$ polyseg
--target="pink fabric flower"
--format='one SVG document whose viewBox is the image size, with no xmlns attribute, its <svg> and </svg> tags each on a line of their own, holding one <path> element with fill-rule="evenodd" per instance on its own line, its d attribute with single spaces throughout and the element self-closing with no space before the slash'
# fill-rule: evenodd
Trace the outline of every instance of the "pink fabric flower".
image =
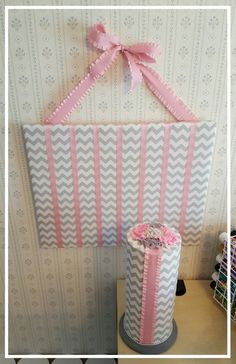
<svg viewBox="0 0 236 364">
<path fill-rule="evenodd" d="M 139 240 L 147 238 L 148 231 L 149 227 L 149 224 L 141 224 L 137 226 L 132 229 L 131 234 L 132 238 L 136 240 Z"/>
<path fill-rule="evenodd" d="M 165 226 L 156 225 L 154 224 L 146 223 L 144 224 L 140 224 L 131 229 L 131 237 L 135 240 L 144 240 L 149 241 L 151 240 L 155 245 L 156 240 L 156 244 L 163 245 L 172 245 L 176 244 L 177 238 L 175 232 Z"/>
<path fill-rule="evenodd" d="M 166 227 L 162 226 L 160 230 L 161 230 L 161 241 L 166 244 L 171 245 L 176 243 L 176 237 L 175 233 L 171 231 L 171 230 Z"/>
</svg>

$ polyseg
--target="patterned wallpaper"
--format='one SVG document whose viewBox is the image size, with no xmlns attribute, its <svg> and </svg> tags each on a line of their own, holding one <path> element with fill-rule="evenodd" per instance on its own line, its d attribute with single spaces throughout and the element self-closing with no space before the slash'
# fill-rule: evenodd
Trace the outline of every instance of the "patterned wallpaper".
<svg viewBox="0 0 236 364">
<path fill-rule="evenodd" d="M 60 100 L 85 73 L 87 66 L 97 57 L 97 52 L 89 47 L 86 41 L 87 27 L 101 20 L 110 32 L 117 35 L 126 44 L 145 41 L 159 42 L 161 49 L 161 55 L 154 67 L 201 119 L 217 121 L 216 144 L 209 186 L 201 241 L 199 247 L 183 247 L 181 261 L 180 276 L 186 279 L 197 278 L 209 278 L 214 266 L 218 233 L 225 229 L 226 219 L 226 77 L 226 15 L 224 11 L 188 10 L 125 11 L 103 10 L 90 11 L 68 10 L 17 10 L 11 10 L 9 22 L 9 63 L 10 67 L 9 88 L 9 139 L 9 197 L 10 209 L 9 222 L 10 248 L 9 252 L 10 338 L 10 353 L 114 353 L 116 349 L 115 311 L 116 291 L 116 279 L 124 276 L 124 249 L 109 248 L 63 249 L 42 250 L 38 248 L 37 234 L 21 130 L 22 123 L 40 123 Z M 135 92 L 128 92 L 130 79 L 120 58 L 98 83 L 84 102 L 72 115 L 71 122 L 95 122 L 142 121 L 173 120 L 142 84 Z M 232 178 L 236 177 L 235 118 L 235 99 L 232 103 L 233 117 L 232 129 L 233 151 Z M 236 45 L 233 39 L 232 87 L 236 85 Z M 232 223 L 236 225 L 236 187 L 232 187 Z M 78 5 L 78 1 L 55 1 L 51 5 Z M 8 5 L 25 4 L 34 4 L 34 1 L 8 1 Z M 189 5 L 189 1 L 165 1 L 166 4 Z M 3 265 L 1 264 L 0 288 L 3 293 Z M 3 231 L 3 204 L 1 200 L 1 231 Z M 3 41 L 1 41 L 1 71 L 3 68 Z M 37 5 L 48 5 L 50 1 L 37 1 Z M 4 103 L 0 102 L 1 119 Z M 196 4 L 209 4 L 208 0 Z M 3 12 L 0 23 L 3 28 Z M 118 6 L 122 1 L 113 2 Z M 0 80 L 3 87 L 3 74 Z M 156 5 L 162 1 L 153 1 Z M 214 1 L 214 5 L 223 3 Z"/>
</svg>

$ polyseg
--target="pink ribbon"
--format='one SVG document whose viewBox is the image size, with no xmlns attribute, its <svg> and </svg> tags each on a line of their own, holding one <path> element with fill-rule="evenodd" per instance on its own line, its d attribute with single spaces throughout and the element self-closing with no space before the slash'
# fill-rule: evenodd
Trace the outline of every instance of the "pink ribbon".
<svg viewBox="0 0 236 364">
<path fill-rule="evenodd" d="M 153 43 L 141 43 L 127 47 L 121 44 L 115 36 L 108 34 L 102 24 L 96 24 L 90 29 L 88 39 L 90 44 L 103 52 L 99 58 L 89 67 L 89 72 L 61 103 L 45 122 L 45 124 L 59 124 L 65 122 L 68 117 L 75 108 L 87 94 L 93 86 L 98 78 L 102 76 L 119 54 L 123 55 L 127 61 L 131 75 L 131 89 L 134 89 L 143 79 L 152 92 L 178 121 L 197 121 L 196 117 L 190 110 L 173 92 L 169 87 L 154 70 L 143 63 L 155 63 L 160 53 L 159 46 Z"/>
<path fill-rule="evenodd" d="M 142 344 L 153 344 L 153 340 L 155 319 L 155 312 L 157 307 L 156 303 L 156 299 L 157 293 L 159 289 L 160 280 L 160 276 L 161 262 L 163 250 L 161 249 L 156 249 L 145 248 L 144 265 L 143 281 L 142 292 L 141 314 L 140 327 L 140 333 L 139 342 Z"/>
</svg>

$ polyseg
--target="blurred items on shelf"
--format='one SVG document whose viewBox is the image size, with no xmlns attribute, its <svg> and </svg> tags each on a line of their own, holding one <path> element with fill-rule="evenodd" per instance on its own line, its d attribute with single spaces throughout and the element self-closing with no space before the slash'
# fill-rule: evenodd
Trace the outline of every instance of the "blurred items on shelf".
<svg viewBox="0 0 236 364">
<path fill-rule="evenodd" d="M 215 270 L 212 275 L 212 281 L 210 284 L 211 288 L 214 289 L 214 299 L 227 311 L 227 264 L 228 260 L 227 253 L 227 233 L 224 232 L 219 235 L 220 248 L 220 252 L 216 257 L 216 261 Z M 236 323 L 236 230 L 231 231 L 230 244 L 231 275 L 230 299 L 231 305 L 231 316 L 232 320 Z"/>
</svg>

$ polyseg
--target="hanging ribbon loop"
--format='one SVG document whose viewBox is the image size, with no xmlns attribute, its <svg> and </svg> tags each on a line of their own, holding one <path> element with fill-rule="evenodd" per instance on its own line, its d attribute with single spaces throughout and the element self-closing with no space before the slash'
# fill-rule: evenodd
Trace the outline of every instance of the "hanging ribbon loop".
<svg viewBox="0 0 236 364">
<path fill-rule="evenodd" d="M 197 121 L 196 117 L 187 107 L 173 92 L 169 87 L 154 70 L 145 65 L 145 63 L 155 63 L 160 53 L 159 45 L 152 43 L 141 43 L 126 47 L 120 43 L 116 37 L 106 33 L 104 25 L 99 23 L 93 26 L 89 31 L 88 38 L 90 44 L 103 52 L 99 58 L 89 67 L 89 72 L 61 103 L 45 122 L 45 124 L 59 124 L 65 122 L 68 117 L 75 108 L 87 94 L 93 86 L 98 78 L 102 76 L 119 54 L 123 55 L 127 61 L 131 76 L 131 89 L 134 89 L 143 79 L 152 92 L 178 121 Z"/>
</svg>

